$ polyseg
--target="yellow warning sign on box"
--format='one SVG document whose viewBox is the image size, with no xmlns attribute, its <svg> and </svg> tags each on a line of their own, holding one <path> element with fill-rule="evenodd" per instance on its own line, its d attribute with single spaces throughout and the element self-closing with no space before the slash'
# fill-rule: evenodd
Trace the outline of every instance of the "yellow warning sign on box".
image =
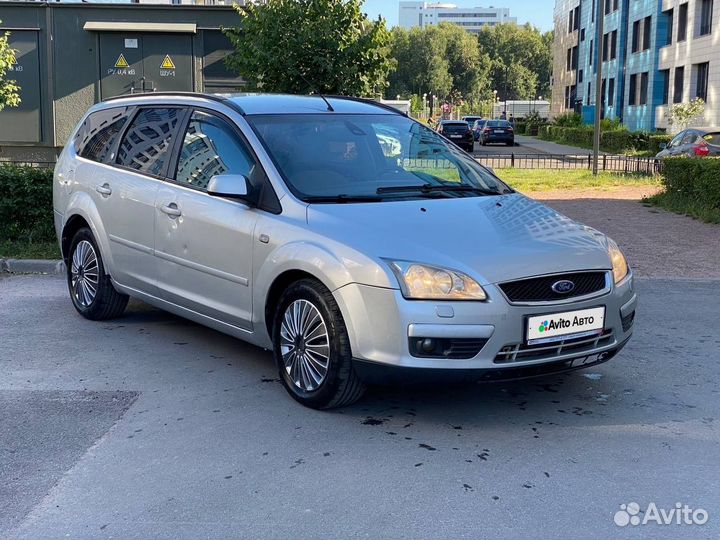
<svg viewBox="0 0 720 540">
<path fill-rule="evenodd" d="M 116 68 L 124 69 L 129 67 L 129 65 L 125 58 L 123 54 L 121 53 L 118 58 L 114 66 Z"/>
<path fill-rule="evenodd" d="M 161 64 L 161 69 L 175 69 L 175 65 L 169 55 L 166 55 L 162 63 Z"/>
</svg>

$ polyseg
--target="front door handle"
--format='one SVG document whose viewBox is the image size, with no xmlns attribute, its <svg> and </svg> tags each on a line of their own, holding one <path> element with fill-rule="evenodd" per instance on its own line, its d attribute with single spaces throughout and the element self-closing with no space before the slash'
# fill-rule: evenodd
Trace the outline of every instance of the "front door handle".
<svg viewBox="0 0 720 540">
<path fill-rule="evenodd" d="M 108 183 L 103 183 L 105 184 L 96 187 L 96 191 L 102 195 L 107 196 L 111 195 L 112 191 L 112 190 Z"/>
<path fill-rule="evenodd" d="M 171 203 L 161 206 L 160 209 L 161 211 L 171 217 L 178 217 L 182 215 L 181 211 L 178 207 L 176 203 Z"/>
</svg>

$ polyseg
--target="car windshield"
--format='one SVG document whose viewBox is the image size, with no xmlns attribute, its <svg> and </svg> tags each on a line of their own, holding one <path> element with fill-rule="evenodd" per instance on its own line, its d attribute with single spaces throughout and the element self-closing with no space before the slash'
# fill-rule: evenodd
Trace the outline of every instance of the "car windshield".
<svg viewBox="0 0 720 540">
<path fill-rule="evenodd" d="M 480 196 L 513 192 L 492 173 L 434 131 L 403 115 L 325 114 L 294 114 L 252 115 L 246 117 L 261 140 L 293 193 L 307 202 L 352 202 L 364 200 L 374 202 L 412 198 L 442 198 Z"/>
</svg>

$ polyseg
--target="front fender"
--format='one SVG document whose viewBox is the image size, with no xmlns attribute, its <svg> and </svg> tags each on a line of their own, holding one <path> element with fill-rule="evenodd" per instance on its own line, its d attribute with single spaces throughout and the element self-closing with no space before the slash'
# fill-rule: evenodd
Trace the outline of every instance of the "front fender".
<svg viewBox="0 0 720 540">
<path fill-rule="evenodd" d="M 83 218 L 89 225 L 93 235 L 99 248 L 106 274 L 112 274 L 114 270 L 114 263 L 107 233 L 97 208 L 93 200 L 87 193 L 80 191 L 75 191 L 70 197 L 68 201 L 67 207 L 63 215 L 63 221 L 62 226 L 63 230 L 72 217 L 79 216 Z"/>
</svg>

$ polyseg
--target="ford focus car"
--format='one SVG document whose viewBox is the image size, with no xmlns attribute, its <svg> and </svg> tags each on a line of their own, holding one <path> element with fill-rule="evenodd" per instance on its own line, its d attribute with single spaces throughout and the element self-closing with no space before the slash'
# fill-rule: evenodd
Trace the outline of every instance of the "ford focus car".
<svg viewBox="0 0 720 540">
<path fill-rule="evenodd" d="M 344 406 L 360 398 L 367 384 L 411 381 L 422 376 L 491 380 L 531 376 L 591 366 L 612 358 L 631 337 L 637 300 L 630 269 L 619 247 L 608 237 L 514 191 L 489 170 L 434 131 L 392 109 L 373 102 L 345 97 L 254 95 L 151 94 L 116 98 L 94 106 L 81 121 L 59 158 L 54 177 L 54 221 L 66 266 L 69 295 L 76 310 L 87 319 L 100 320 L 121 316 L 130 296 L 272 351 L 282 383 L 294 399 L 313 408 Z"/>
</svg>

